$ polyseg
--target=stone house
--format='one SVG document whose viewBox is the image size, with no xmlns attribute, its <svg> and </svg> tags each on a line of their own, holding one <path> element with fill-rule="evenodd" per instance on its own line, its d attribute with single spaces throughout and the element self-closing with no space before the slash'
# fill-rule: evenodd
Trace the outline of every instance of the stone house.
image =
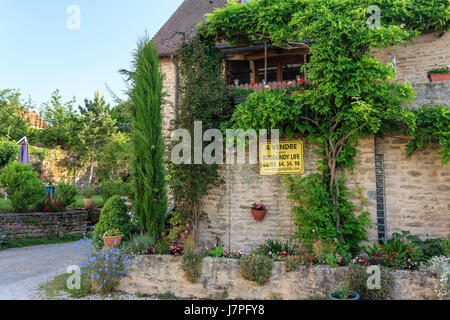
<svg viewBox="0 0 450 320">
<path fill-rule="evenodd" d="M 391 237 L 393 233 L 406 230 L 422 238 L 445 237 L 450 233 L 450 168 L 440 164 L 437 145 L 422 150 L 407 159 L 405 150 L 409 137 L 386 135 L 367 138 L 360 142 L 360 151 L 357 157 L 354 171 L 348 174 L 348 187 L 359 190 L 368 201 L 362 201 L 362 209 L 369 212 L 374 226 L 369 232 L 369 241 L 373 242 L 382 237 Z M 200 229 L 200 239 L 203 244 L 211 245 L 217 239 L 229 249 L 250 250 L 261 244 L 268 238 L 288 239 L 294 235 L 296 229 L 291 211 L 293 204 L 286 199 L 287 190 L 280 176 L 260 176 L 258 165 L 223 165 L 221 168 L 225 183 L 212 189 L 204 201 L 204 208 L 210 221 L 203 223 Z M 450 33 L 439 36 L 431 32 L 420 35 L 413 44 L 372 52 L 383 63 L 390 63 L 396 71 L 396 82 L 411 82 L 416 92 L 416 102 L 410 107 L 417 108 L 423 105 L 445 104 L 450 106 L 450 82 L 428 83 L 427 73 L 430 69 L 450 64 Z M 256 89 L 262 88 L 264 82 L 272 86 L 279 83 L 283 88 L 287 81 L 295 81 L 308 75 L 298 74 L 299 67 L 308 61 L 308 51 L 302 47 L 289 51 L 273 47 L 267 42 L 250 47 L 235 47 L 217 44 L 227 57 L 225 71 L 229 84 L 242 88 L 249 88 L 249 82 L 257 82 Z M 170 103 L 164 106 L 164 127 L 166 128 L 178 109 L 177 87 L 179 79 L 176 51 L 184 33 L 187 37 L 195 33 L 196 25 L 205 20 L 205 15 L 226 4 L 227 0 L 185 0 L 153 38 L 159 49 L 162 70 L 165 75 L 164 86 Z M 304 139 L 304 164 L 307 174 L 317 170 L 317 156 L 308 140 Z M 263 222 L 255 222 L 250 213 L 250 204 L 257 201 L 267 204 L 268 214 Z"/>
</svg>

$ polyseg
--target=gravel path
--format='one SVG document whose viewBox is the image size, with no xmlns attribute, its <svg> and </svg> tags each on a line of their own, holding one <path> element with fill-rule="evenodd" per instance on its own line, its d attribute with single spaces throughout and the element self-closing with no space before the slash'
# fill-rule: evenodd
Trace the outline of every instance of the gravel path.
<svg viewBox="0 0 450 320">
<path fill-rule="evenodd" d="M 77 243 L 70 243 L 43 245 L 21 248 L 9 249 L 0 251 L 0 300 L 37 300 L 42 298 L 37 289 L 39 285 L 52 279 L 56 276 L 66 273 L 67 267 L 81 262 L 81 255 L 77 250 Z"/>
</svg>

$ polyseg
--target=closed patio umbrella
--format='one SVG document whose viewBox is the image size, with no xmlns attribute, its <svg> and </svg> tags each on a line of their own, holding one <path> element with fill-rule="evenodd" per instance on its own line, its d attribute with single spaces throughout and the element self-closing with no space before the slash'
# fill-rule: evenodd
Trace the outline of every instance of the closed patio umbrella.
<svg viewBox="0 0 450 320">
<path fill-rule="evenodd" d="M 21 162 L 25 164 L 29 164 L 30 163 L 29 159 L 28 144 L 27 140 L 25 137 L 20 148 L 20 154 L 19 152 L 18 162 Z"/>
</svg>

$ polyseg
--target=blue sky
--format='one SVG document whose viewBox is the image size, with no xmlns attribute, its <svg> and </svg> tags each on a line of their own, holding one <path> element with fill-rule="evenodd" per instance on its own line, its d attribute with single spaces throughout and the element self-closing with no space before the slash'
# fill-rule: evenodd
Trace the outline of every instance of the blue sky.
<svg viewBox="0 0 450 320">
<path fill-rule="evenodd" d="M 122 97 L 126 87 L 122 78 L 117 71 L 122 68 L 128 68 L 138 39 L 146 30 L 152 37 L 182 2 L 182 0 L 126 0 L 0 0 L 0 89 L 13 88 L 19 89 L 26 100 L 29 95 L 36 106 L 40 107 L 43 102 L 49 101 L 51 93 L 59 88 L 65 102 L 75 96 L 77 100 L 77 105 L 83 103 L 85 97 L 92 98 L 97 89 L 107 100 L 113 102 L 105 83 L 117 94 Z M 70 30 L 67 26 L 67 21 L 71 15 L 66 11 L 72 4 L 80 8 L 80 29 Z"/>
</svg>

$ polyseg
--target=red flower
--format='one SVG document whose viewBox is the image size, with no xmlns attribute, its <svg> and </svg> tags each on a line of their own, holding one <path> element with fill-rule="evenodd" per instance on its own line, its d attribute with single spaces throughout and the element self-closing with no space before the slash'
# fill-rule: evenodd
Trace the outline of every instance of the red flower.
<svg viewBox="0 0 450 320">
<path fill-rule="evenodd" d="M 388 260 L 391 261 L 394 259 L 391 257 L 390 256 Z"/>
<path fill-rule="evenodd" d="M 302 77 L 300 80 L 300 83 L 304 83 L 305 81 Z"/>
<path fill-rule="evenodd" d="M 257 84 L 255 82 L 251 82 L 250 85 L 253 86 Z"/>
</svg>

